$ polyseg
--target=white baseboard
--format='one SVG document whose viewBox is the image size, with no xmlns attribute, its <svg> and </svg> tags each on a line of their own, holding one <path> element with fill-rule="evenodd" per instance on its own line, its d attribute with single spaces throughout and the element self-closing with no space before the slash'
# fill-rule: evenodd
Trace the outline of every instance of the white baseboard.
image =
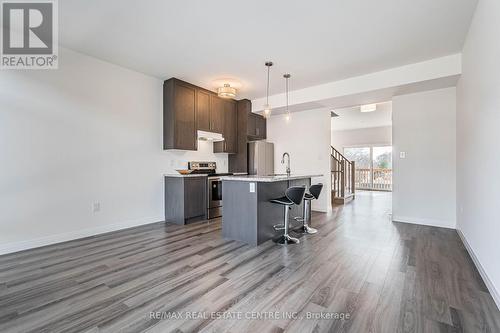
<svg viewBox="0 0 500 333">
<path fill-rule="evenodd" d="M 492 297 L 496 304 L 498 309 L 500 309 L 500 294 L 486 273 L 479 260 L 465 237 L 461 231 L 457 227 L 457 232 L 474 263 L 485 283 Z"/>
<path fill-rule="evenodd" d="M 142 225 L 164 221 L 164 217 L 151 217 L 142 219 L 126 221 L 114 224 L 92 228 L 73 231 L 65 233 L 24 241 L 0 244 L 0 255 L 21 251 L 68 241 L 87 237 L 114 231 L 125 229 Z"/>
<path fill-rule="evenodd" d="M 411 217 L 394 215 L 393 214 L 392 221 L 396 222 L 400 222 L 414 224 L 439 227 L 452 229 L 456 229 L 456 222 L 454 221 L 439 220 L 431 219 L 427 219 Z"/>
</svg>

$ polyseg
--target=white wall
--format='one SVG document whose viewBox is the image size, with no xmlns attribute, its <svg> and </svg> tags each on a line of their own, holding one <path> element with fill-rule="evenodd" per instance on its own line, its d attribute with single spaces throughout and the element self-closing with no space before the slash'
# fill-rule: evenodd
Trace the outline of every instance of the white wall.
<svg viewBox="0 0 500 333">
<path fill-rule="evenodd" d="M 479 269 L 499 307 L 500 307 L 500 249 L 498 242 L 500 231 L 499 206 L 500 200 L 500 178 L 498 174 L 500 167 L 500 155 L 498 146 L 500 131 L 500 47 L 499 39 L 500 33 L 500 2 L 496 0 L 480 0 L 463 51 L 463 74 L 459 82 L 457 93 L 457 194 L 457 226 L 466 242 Z"/>
<path fill-rule="evenodd" d="M 291 157 L 291 171 L 295 174 L 322 174 L 323 177 L 312 178 L 312 183 L 323 183 L 324 187 L 321 195 L 319 199 L 313 201 L 312 208 L 314 210 L 326 212 L 331 208 L 330 201 L 331 194 L 330 175 L 330 144 L 331 140 L 330 117 L 330 111 L 323 109 L 317 109 L 292 113 L 290 121 L 286 121 L 283 115 L 277 115 L 269 118 L 267 124 L 267 141 L 274 143 L 275 155 L 275 173 L 284 173 L 286 166 L 281 164 L 281 157 L 284 152 L 288 152 Z"/>
<path fill-rule="evenodd" d="M 337 131 L 332 131 L 331 140 L 332 146 L 342 153 L 345 147 L 361 146 L 390 145 L 392 144 L 392 130 L 391 126 L 386 126 L 382 127 L 378 127 L 357 129 Z"/>
<path fill-rule="evenodd" d="M 163 152 L 162 147 L 162 81 L 65 49 L 60 49 L 60 70 L 18 71 L 1 71 L 0 81 L 0 253 L 8 252 L 130 226 L 163 220 L 163 173 L 186 167 L 186 160 L 213 160 L 219 163 L 221 171 L 227 171 L 227 155 L 211 154 L 211 144 L 200 142 L 200 152 Z M 92 213 L 92 203 L 101 202 L 101 212 Z"/>
<path fill-rule="evenodd" d="M 397 221 L 455 228 L 456 224 L 456 87 L 394 97 L 393 104 L 393 220 Z M 406 158 L 401 160 L 400 155 L 402 151 L 406 152 Z"/>
</svg>

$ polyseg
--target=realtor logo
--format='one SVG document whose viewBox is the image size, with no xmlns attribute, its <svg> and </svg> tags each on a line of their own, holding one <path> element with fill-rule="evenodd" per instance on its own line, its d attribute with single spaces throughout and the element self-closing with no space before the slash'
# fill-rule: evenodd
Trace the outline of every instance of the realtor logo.
<svg viewBox="0 0 500 333">
<path fill-rule="evenodd" d="M 34 0 L 30 1 L 10 0 L 4 0 L 1 4 L 2 30 L 1 53 L 1 63 L 0 67 L 3 69 L 57 69 L 58 65 L 57 1 L 58 0 Z"/>
</svg>

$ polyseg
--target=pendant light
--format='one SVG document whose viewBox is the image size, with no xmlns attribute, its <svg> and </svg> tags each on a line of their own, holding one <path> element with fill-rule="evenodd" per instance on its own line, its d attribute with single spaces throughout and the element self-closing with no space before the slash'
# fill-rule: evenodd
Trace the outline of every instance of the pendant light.
<svg viewBox="0 0 500 333">
<path fill-rule="evenodd" d="M 286 108 L 285 119 L 287 122 L 290 121 L 291 117 L 289 109 L 289 97 L 288 99 L 289 91 L 289 78 L 292 76 L 288 73 L 283 75 L 286 81 Z"/>
<path fill-rule="evenodd" d="M 271 114 L 271 108 L 269 104 L 269 96 L 270 76 L 270 67 L 273 66 L 273 62 L 269 61 L 265 63 L 265 66 L 267 66 L 267 80 L 266 99 L 266 103 L 264 106 L 264 117 L 268 118 Z"/>
</svg>

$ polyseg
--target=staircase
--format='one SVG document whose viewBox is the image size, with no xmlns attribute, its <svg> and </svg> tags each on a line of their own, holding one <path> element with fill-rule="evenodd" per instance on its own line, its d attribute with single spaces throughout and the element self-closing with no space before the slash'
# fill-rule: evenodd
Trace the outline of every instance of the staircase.
<svg viewBox="0 0 500 333">
<path fill-rule="evenodd" d="M 332 204 L 344 204 L 354 199 L 355 197 L 355 161 L 350 161 L 331 145 L 331 171 L 332 193 Z"/>
</svg>

